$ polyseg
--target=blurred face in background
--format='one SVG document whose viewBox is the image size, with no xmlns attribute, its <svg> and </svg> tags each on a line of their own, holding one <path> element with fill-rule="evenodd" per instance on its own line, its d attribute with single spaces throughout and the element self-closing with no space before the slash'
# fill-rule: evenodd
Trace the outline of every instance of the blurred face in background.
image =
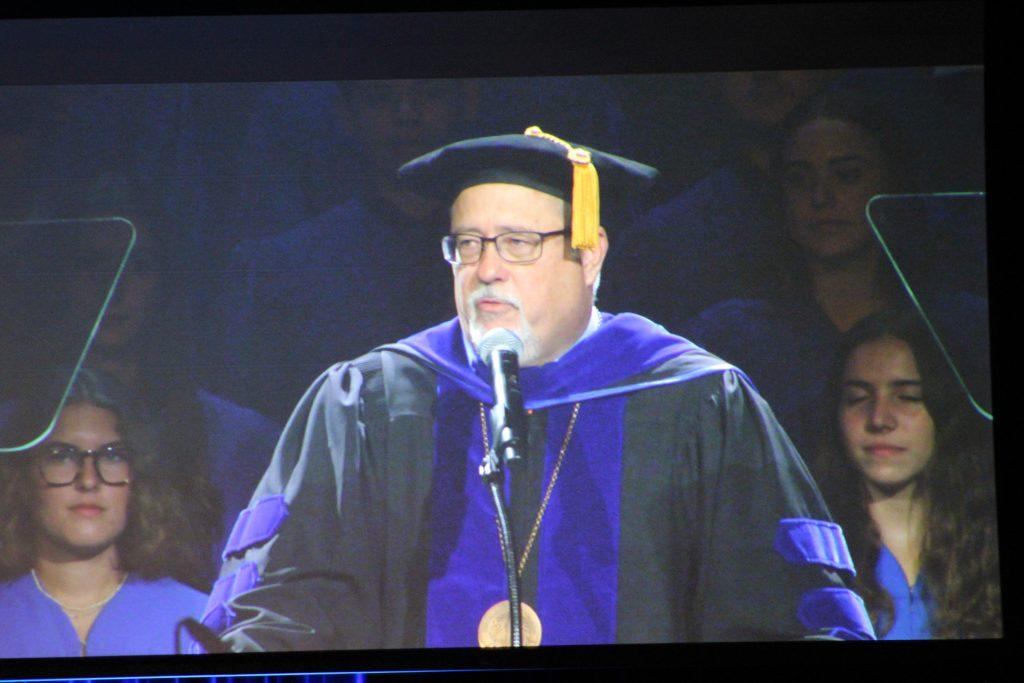
<svg viewBox="0 0 1024 683">
<path fill-rule="evenodd" d="M 159 277 L 156 258 L 152 250 L 137 243 L 119 280 L 111 300 L 105 312 L 94 342 L 97 349 L 109 351 L 120 351 L 138 339 L 146 324 L 156 296 Z M 84 315 L 95 315 L 107 294 L 116 268 L 127 246 L 124 230 L 97 230 L 92 241 L 83 247 L 84 256 L 96 264 L 95 269 L 78 274 L 71 282 L 69 294 L 71 304 Z M 146 238 L 140 232 L 140 241 Z"/>
<path fill-rule="evenodd" d="M 838 419 L 847 455 L 860 471 L 871 495 L 876 498 L 904 491 L 912 492 L 920 476 L 935 454 L 935 424 L 924 402 L 920 374 L 912 350 L 906 342 L 888 336 L 858 346 L 847 360 L 843 378 Z"/>
<path fill-rule="evenodd" d="M 783 147 L 780 182 L 789 234 L 808 258 L 816 260 L 842 259 L 875 248 L 865 213 L 867 202 L 873 195 L 885 193 L 892 186 L 883 151 L 875 138 L 858 124 L 838 119 L 819 118 L 799 126 Z"/>
<path fill-rule="evenodd" d="M 369 162 L 381 173 L 390 179 L 401 164 L 447 142 L 453 135 L 456 124 L 466 116 L 466 92 L 458 83 L 442 80 L 392 80 L 388 81 L 370 81 L 354 85 L 341 104 L 358 143 L 365 145 Z"/>
<path fill-rule="evenodd" d="M 104 348 L 118 348 L 137 338 L 142 331 L 148 317 L 150 304 L 155 292 L 157 277 L 153 272 L 128 272 L 123 275 L 110 305 L 107 310 L 96 339 L 97 346 Z"/>
<path fill-rule="evenodd" d="M 723 74 L 721 84 L 721 96 L 728 113 L 734 118 L 757 129 L 771 129 L 779 126 L 792 111 L 818 89 L 823 82 L 832 75 L 831 71 L 789 71 L 736 72 Z"/>
</svg>

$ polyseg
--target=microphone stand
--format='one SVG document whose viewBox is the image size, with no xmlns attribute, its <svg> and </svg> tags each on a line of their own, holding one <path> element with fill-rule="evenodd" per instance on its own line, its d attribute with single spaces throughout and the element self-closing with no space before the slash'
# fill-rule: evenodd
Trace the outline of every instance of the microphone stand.
<svg viewBox="0 0 1024 683">
<path fill-rule="evenodd" d="M 485 455 L 479 470 L 485 484 L 489 487 L 496 512 L 503 553 L 503 560 L 506 574 L 510 608 L 511 647 L 517 648 L 522 646 L 521 602 L 518 571 L 516 566 L 514 537 L 509 521 L 502 488 L 504 478 L 495 449 L 493 447 Z"/>
<path fill-rule="evenodd" d="M 523 349 L 522 341 L 511 331 L 500 328 L 488 332 L 481 344 L 480 353 L 491 370 L 496 401 L 490 411 L 490 424 L 493 443 L 489 446 L 478 471 L 489 489 L 496 511 L 508 589 L 511 648 L 522 647 L 522 616 L 519 577 L 516 561 L 516 547 L 503 492 L 504 475 L 503 468 L 521 461 L 520 449 L 525 449 L 525 416 L 522 397 L 518 384 L 518 357 Z"/>
<path fill-rule="evenodd" d="M 520 585 L 515 553 L 516 546 L 504 498 L 502 485 L 504 481 L 503 465 L 510 465 L 521 461 L 521 435 L 526 434 L 521 394 L 515 378 L 518 371 L 517 353 L 504 348 L 496 348 L 490 353 L 489 364 L 492 369 L 497 400 L 490 412 L 490 419 L 493 442 L 480 467 L 480 474 L 489 488 L 496 511 L 507 581 L 510 610 L 511 647 L 522 647 L 522 627 Z"/>
</svg>

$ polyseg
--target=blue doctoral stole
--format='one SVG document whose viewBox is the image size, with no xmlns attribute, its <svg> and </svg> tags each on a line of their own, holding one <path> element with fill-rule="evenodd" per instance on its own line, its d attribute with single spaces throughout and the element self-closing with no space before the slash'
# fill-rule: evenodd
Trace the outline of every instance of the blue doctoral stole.
<svg viewBox="0 0 1024 683">
<path fill-rule="evenodd" d="M 537 562 L 537 591 L 534 605 L 542 624 L 544 645 L 613 643 L 615 632 L 623 426 L 626 401 L 632 392 L 732 368 L 685 340 L 640 316 L 602 314 L 602 325 L 553 363 L 520 369 L 520 382 L 526 410 L 548 410 L 544 476 L 541 485 L 546 488 L 563 442 L 574 402 L 583 403 L 529 562 Z M 494 401 L 488 370 L 481 361 L 469 365 L 457 319 L 392 345 L 425 361 L 438 372 L 434 476 L 431 497 L 431 539 L 426 624 L 427 647 L 476 647 L 478 622 L 488 608 L 508 595 L 493 505 L 477 471 L 484 454 L 479 405 L 489 408 Z M 683 354 L 693 357 L 689 368 L 662 376 L 640 376 Z M 517 538 L 517 560 L 528 539 Z"/>
</svg>

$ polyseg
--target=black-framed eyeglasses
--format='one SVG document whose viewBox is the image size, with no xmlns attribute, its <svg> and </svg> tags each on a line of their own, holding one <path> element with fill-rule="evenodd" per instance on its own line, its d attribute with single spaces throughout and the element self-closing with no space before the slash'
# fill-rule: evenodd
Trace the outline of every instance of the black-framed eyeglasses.
<svg viewBox="0 0 1024 683">
<path fill-rule="evenodd" d="M 73 445 L 57 441 L 53 441 L 37 447 L 39 472 L 47 486 L 56 487 L 72 485 L 80 478 L 86 458 L 92 458 L 98 478 L 105 484 L 112 486 L 123 486 L 130 483 L 130 461 L 134 453 L 128 445 L 119 441 L 105 444 L 94 450 L 82 450 Z"/>
<path fill-rule="evenodd" d="M 474 234 L 458 234 L 446 235 L 442 240 L 442 247 L 445 260 L 454 265 L 469 265 L 480 261 L 485 243 L 493 242 L 499 256 L 507 262 L 520 264 L 533 262 L 541 258 L 544 241 L 548 238 L 569 233 L 568 227 L 559 230 L 547 232 L 517 231 L 507 232 L 494 237 L 485 237 Z"/>
</svg>

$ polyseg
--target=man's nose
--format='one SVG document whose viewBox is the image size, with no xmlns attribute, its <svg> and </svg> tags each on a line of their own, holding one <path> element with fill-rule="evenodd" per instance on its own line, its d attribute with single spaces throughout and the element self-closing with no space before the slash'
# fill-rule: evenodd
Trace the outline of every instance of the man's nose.
<svg viewBox="0 0 1024 683">
<path fill-rule="evenodd" d="M 497 251 L 497 246 L 495 242 L 483 242 L 481 246 L 481 252 L 477 267 L 476 275 L 479 280 L 486 283 L 498 281 L 502 281 L 507 278 L 508 269 L 507 264 Z"/>
</svg>

